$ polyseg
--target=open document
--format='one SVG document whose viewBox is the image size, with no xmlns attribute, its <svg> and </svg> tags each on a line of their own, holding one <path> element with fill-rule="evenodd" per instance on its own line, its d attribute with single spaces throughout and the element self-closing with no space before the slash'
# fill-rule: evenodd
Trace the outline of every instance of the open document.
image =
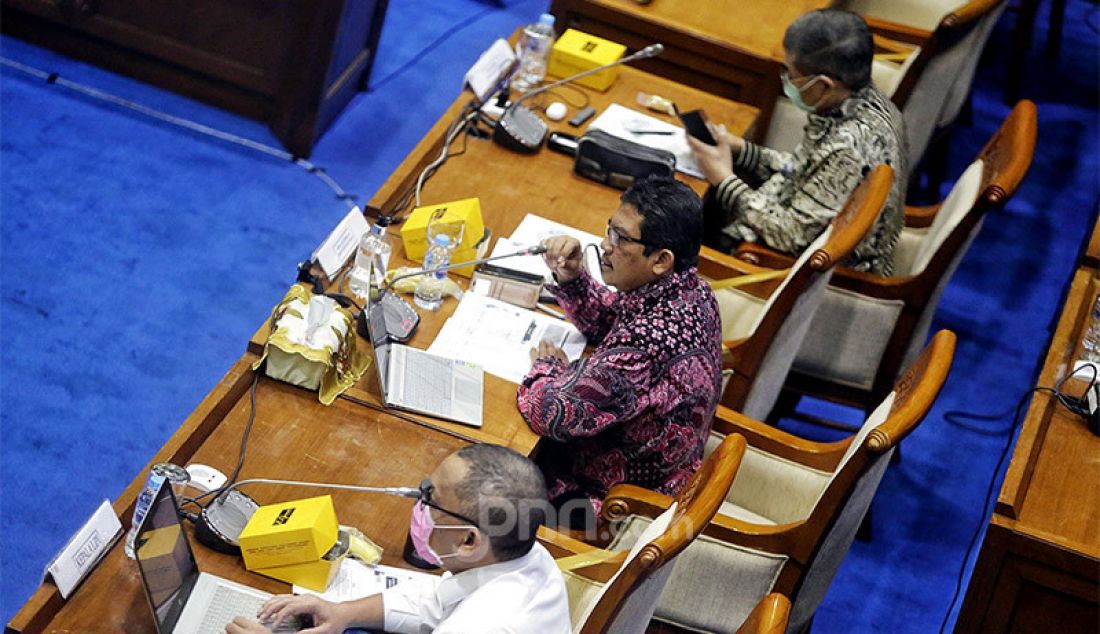
<svg viewBox="0 0 1100 634">
<path fill-rule="evenodd" d="M 297 585 L 293 586 L 293 594 L 312 594 L 331 602 L 350 601 L 380 593 L 394 586 L 408 584 L 433 584 L 437 582 L 437 577 L 427 573 L 382 565 L 369 565 L 349 557 L 342 561 L 338 570 L 325 592 L 317 592 Z"/>
<path fill-rule="evenodd" d="M 599 263 L 598 249 L 602 237 L 529 213 L 525 217 L 510 237 L 498 239 L 492 252 L 492 256 L 505 255 L 540 243 L 545 239 L 560 235 L 567 235 L 578 239 L 585 250 L 585 266 L 596 280 L 603 284 Z M 541 276 L 548 281 L 552 281 L 550 269 L 541 257 L 519 257 L 505 259 L 495 263 L 498 266 Z M 596 245 L 597 249 L 592 249 L 587 245 Z"/>
<path fill-rule="evenodd" d="M 531 366 L 530 350 L 543 340 L 547 340 L 563 350 L 572 361 L 581 356 L 587 342 L 584 336 L 572 325 L 559 319 L 474 293 L 465 293 L 454 314 L 447 320 L 427 352 L 481 365 L 486 372 L 515 383 L 521 382 Z"/>
</svg>

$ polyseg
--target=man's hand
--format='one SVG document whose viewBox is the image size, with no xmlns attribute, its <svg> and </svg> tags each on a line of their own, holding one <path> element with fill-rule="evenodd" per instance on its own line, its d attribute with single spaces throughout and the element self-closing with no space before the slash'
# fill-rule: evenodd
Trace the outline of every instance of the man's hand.
<svg viewBox="0 0 1100 634">
<path fill-rule="evenodd" d="M 269 625 L 271 629 L 277 628 L 292 616 L 307 615 L 312 618 L 313 627 L 303 630 L 302 634 L 340 634 L 353 622 L 344 613 L 346 604 L 338 604 L 325 601 L 315 596 L 309 595 L 296 596 L 290 595 L 278 595 L 268 600 L 262 607 L 258 615 L 260 621 Z M 226 634 L 270 633 L 267 626 L 238 616 L 233 622 L 226 626 Z"/>
<path fill-rule="evenodd" d="M 568 364 L 569 360 L 564 351 L 546 340 L 542 340 L 536 347 L 532 348 L 530 353 L 532 363 L 538 359 L 544 357 L 556 357 Z"/>
<path fill-rule="evenodd" d="M 545 262 L 554 274 L 556 281 L 560 284 L 566 284 L 573 281 L 580 275 L 583 265 L 582 259 L 583 249 L 580 242 L 575 238 L 567 236 L 554 236 L 541 242 L 547 249 L 543 256 Z"/>
<path fill-rule="evenodd" d="M 729 134 L 724 125 L 716 126 L 707 122 L 708 129 L 719 144 L 713 146 L 705 143 L 687 134 L 687 142 L 693 153 L 696 161 L 706 180 L 712 185 L 718 185 L 726 178 L 732 174 L 733 152 L 739 153 L 744 143 L 743 139 Z"/>
</svg>

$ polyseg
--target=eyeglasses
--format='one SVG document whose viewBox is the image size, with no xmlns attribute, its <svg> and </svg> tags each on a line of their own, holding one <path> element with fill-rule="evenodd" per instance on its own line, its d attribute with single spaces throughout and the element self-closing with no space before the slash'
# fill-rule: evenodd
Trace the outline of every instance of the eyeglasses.
<svg viewBox="0 0 1100 634">
<path fill-rule="evenodd" d="M 640 244 L 647 247 L 658 248 L 655 244 L 640 238 L 636 238 L 625 235 L 618 229 L 612 225 L 609 219 L 606 234 L 610 245 L 614 248 L 618 248 L 622 242 Z"/>
<path fill-rule="evenodd" d="M 420 500 L 424 505 L 442 512 L 461 520 L 479 529 L 478 522 L 458 513 L 449 510 L 440 506 L 432 501 L 432 494 L 434 490 L 434 486 L 430 479 L 423 479 L 419 486 L 420 494 Z"/>
</svg>

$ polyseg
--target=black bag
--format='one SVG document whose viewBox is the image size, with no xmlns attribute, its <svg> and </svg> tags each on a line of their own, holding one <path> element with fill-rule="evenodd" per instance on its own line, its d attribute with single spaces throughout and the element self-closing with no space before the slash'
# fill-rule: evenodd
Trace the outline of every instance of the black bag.
<svg viewBox="0 0 1100 634">
<path fill-rule="evenodd" d="M 600 130 L 590 130 L 579 139 L 575 157 L 574 170 L 578 175 L 624 190 L 631 186 L 635 180 L 652 175 L 671 177 L 675 166 L 675 155 L 665 150 L 652 148 L 614 136 Z"/>
</svg>

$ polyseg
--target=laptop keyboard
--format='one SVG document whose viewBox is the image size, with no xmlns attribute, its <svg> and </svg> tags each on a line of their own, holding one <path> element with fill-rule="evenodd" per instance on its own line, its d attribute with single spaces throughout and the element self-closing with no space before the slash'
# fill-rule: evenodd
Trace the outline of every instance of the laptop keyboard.
<svg viewBox="0 0 1100 634">
<path fill-rule="evenodd" d="M 246 593 L 234 588 L 218 584 L 214 594 L 208 606 L 203 620 L 197 632 L 199 634 L 222 634 L 225 630 L 226 625 L 232 621 L 235 617 L 240 616 L 255 620 L 257 614 L 265 599 Z"/>
<path fill-rule="evenodd" d="M 453 372 L 453 362 L 449 359 L 442 358 L 408 349 L 405 356 L 404 392 L 403 397 L 405 406 L 424 411 L 447 414 L 451 413 Z"/>
</svg>

